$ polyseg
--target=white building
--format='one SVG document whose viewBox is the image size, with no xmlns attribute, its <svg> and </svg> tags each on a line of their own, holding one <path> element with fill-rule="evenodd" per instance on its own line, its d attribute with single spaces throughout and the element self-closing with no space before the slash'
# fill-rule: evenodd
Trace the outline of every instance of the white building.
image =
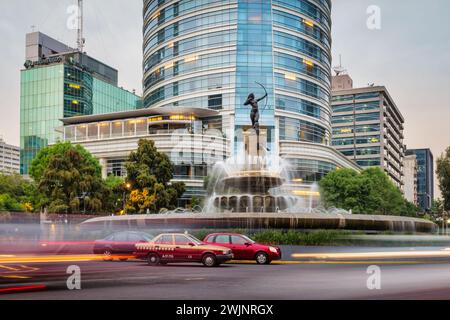
<svg viewBox="0 0 450 320">
<path fill-rule="evenodd" d="M 0 136 L 0 173 L 7 174 L 20 173 L 20 149 L 19 147 L 7 144 Z"/>
<path fill-rule="evenodd" d="M 417 160 L 416 155 L 408 155 L 404 157 L 404 194 L 406 199 L 414 204 L 418 204 L 417 191 Z"/>
</svg>

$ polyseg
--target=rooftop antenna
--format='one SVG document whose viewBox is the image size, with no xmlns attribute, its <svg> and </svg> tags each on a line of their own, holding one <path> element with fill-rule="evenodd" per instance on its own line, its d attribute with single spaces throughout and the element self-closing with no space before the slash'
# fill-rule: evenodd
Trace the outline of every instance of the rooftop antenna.
<svg viewBox="0 0 450 320">
<path fill-rule="evenodd" d="M 339 58 L 339 65 L 334 67 L 333 69 L 335 72 L 337 77 L 338 76 L 342 74 L 347 72 L 347 71 L 342 65 L 342 57 L 340 53 Z"/>
<path fill-rule="evenodd" d="M 78 11 L 79 9 L 78 16 L 78 28 L 77 41 L 78 51 L 82 53 L 83 53 L 84 49 L 85 42 L 85 38 L 83 36 L 83 26 L 84 28 L 83 21 L 83 0 L 78 0 Z"/>
</svg>

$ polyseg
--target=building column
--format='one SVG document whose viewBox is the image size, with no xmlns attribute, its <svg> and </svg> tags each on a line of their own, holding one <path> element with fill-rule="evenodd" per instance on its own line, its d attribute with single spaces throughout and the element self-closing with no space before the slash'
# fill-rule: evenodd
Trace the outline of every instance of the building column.
<svg viewBox="0 0 450 320">
<path fill-rule="evenodd" d="M 102 178 L 105 179 L 107 178 L 108 174 L 108 163 L 107 159 L 103 158 L 100 158 L 99 161 L 100 165 L 102 169 Z"/>
</svg>

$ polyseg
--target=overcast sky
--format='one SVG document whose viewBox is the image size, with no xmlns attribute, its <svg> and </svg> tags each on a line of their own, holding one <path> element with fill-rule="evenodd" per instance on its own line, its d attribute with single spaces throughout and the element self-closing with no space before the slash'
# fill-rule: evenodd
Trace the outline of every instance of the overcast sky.
<svg viewBox="0 0 450 320">
<path fill-rule="evenodd" d="M 409 148 L 431 148 L 436 158 L 450 145 L 450 1 L 446 0 L 333 0 L 333 47 L 334 64 L 338 65 L 338 55 L 342 55 L 343 64 L 355 81 L 355 86 L 364 86 L 370 83 L 387 87 L 406 120 L 406 142 Z M 2 44 L 0 51 L 0 134 L 10 143 L 19 145 L 19 120 L 20 70 L 24 64 L 25 34 L 34 28 L 75 47 L 76 31 L 67 29 L 67 9 L 76 0 L 0 0 L 0 37 Z M 119 82 L 121 86 L 141 92 L 142 0 L 90 0 L 85 2 L 85 35 L 87 39 L 86 49 L 90 55 L 111 65 L 119 70 Z M 381 29 L 370 30 L 367 26 L 367 9 L 371 4 L 381 8 Z"/>
</svg>

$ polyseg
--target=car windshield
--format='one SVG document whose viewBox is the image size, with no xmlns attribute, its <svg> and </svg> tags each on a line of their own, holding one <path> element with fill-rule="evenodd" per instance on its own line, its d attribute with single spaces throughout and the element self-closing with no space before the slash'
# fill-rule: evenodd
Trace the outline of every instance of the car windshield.
<svg viewBox="0 0 450 320">
<path fill-rule="evenodd" d="M 244 235 L 242 235 L 242 239 L 243 238 L 247 241 L 252 244 L 257 243 L 248 237 Z"/>
<path fill-rule="evenodd" d="M 200 244 L 204 243 L 195 237 L 191 235 L 187 235 L 187 236 L 192 242 L 193 243 L 196 245 L 202 245 Z"/>
</svg>

